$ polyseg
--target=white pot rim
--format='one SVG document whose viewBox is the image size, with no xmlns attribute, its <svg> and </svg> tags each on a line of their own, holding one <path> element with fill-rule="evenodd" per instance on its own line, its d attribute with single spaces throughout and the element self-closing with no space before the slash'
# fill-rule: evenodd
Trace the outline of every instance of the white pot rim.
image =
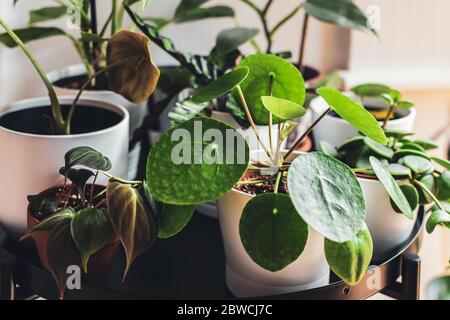
<svg viewBox="0 0 450 320">
<path fill-rule="evenodd" d="M 59 135 L 44 135 L 25 133 L 6 128 L 0 125 L 0 130 L 25 137 L 42 138 L 57 140 L 63 140 L 75 138 L 84 138 L 107 133 L 115 130 L 119 127 L 129 122 L 129 112 L 123 107 L 119 105 L 110 103 L 104 101 L 91 99 L 81 98 L 78 103 L 94 108 L 98 108 L 111 111 L 121 116 L 122 118 L 118 123 L 110 127 L 100 130 L 81 134 Z M 38 97 L 24 100 L 21 100 L 5 106 L 0 111 L 0 117 L 13 112 L 27 109 L 31 109 L 35 107 L 40 107 L 49 105 L 50 101 L 49 97 Z M 68 104 L 74 101 L 75 96 L 57 96 L 61 104 Z"/>
</svg>

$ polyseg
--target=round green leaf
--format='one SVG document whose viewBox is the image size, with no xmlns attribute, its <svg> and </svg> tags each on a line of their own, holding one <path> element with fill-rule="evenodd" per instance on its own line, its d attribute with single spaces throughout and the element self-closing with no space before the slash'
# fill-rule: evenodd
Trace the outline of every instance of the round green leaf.
<svg viewBox="0 0 450 320">
<path fill-rule="evenodd" d="M 268 54 L 256 54 L 246 58 L 240 63 L 240 67 L 248 67 L 250 70 L 249 76 L 241 84 L 241 88 L 244 94 L 250 109 L 251 114 L 256 124 L 265 125 L 269 124 L 269 113 L 263 105 L 260 97 L 270 95 L 270 85 L 272 81 L 272 95 L 279 98 L 288 100 L 302 106 L 304 105 L 306 94 L 304 80 L 299 70 L 289 62 L 274 55 Z M 278 123 L 279 119 L 275 116 L 272 123 Z M 236 93 L 235 97 L 236 101 L 240 101 L 239 97 Z M 271 82 L 271 76 L 274 76 Z"/>
<path fill-rule="evenodd" d="M 401 185 L 400 188 L 403 193 L 408 201 L 412 210 L 415 210 L 419 204 L 419 194 L 417 190 L 413 185 L 409 184 L 404 184 L 406 185 Z M 392 200 L 393 199 L 390 199 L 392 208 L 398 213 L 402 213 L 402 212 Z"/>
<path fill-rule="evenodd" d="M 427 222 L 426 227 L 427 232 L 430 234 L 433 232 L 436 226 L 440 225 L 450 229 L 450 213 L 441 210 L 437 210 L 432 213 Z"/>
<path fill-rule="evenodd" d="M 410 156 L 408 155 L 415 156 L 425 158 L 425 159 L 430 160 L 430 157 L 429 157 L 423 152 L 417 150 L 407 149 L 399 149 L 401 150 L 396 151 L 394 155 L 394 159 L 400 159 L 406 156 Z"/>
<path fill-rule="evenodd" d="M 388 142 L 383 130 L 376 119 L 371 113 L 348 97 L 336 90 L 331 88 L 319 88 L 317 91 L 325 100 L 332 109 L 343 119 L 350 123 L 355 128 L 366 136 L 379 143 L 386 145 Z"/>
<path fill-rule="evenodd" d="M 400 187 L 392 176 L 389 172 L 386 166 L 384 166 L 376 157 L 371 157 L 370 162 L 375 173 L 380 182 L 389 195 L 392 200 L 403 214 L 409 218 L 409 219 L 413 219 L 413 214 L 412 209 L 407 199 L 400 188 Z"/>
<path fill-rule="evenodd" d="M 275 116 L 283 120 L 289 120 L 301 117 L 305 114 L 306 110 L 301 106 L 296 103 L 291 101 L 270 96 L 262 96 L 261 99 L 265 108 Z"/>
<path fill-rule="evenodd" d="M 412 173 L 411 169 L 408 168 L 401 164 L 395 163 L 390 163 L 392 164 L 388 164 L 388 170 L 393 177 L 399 177 L 397 178 L 406 177 L 410 177 Z"/>
<path fill-rule="evenodd" d="M 304 249 L 307 241 L 308 233 L 308 226 L 298 214 L 293 205 L 289 196 L 281 194 L 267 193 L 254 197 L 246 206 L 243 211 L 240 222 L 240 237 L 245 249 L 253 261 L 265 269 L 274 272 L 282 269 L 293 262 L 300 256 Z"/>
<path fill-rule="evenodd" d="M 249 74 L 249 68 L 245 67 L 240 67 L 224 75 L 215 81 L 197 91 L 190 99 L 193 103 L 198 104 L 206 103 L 223 96 L 238 86 L 242 82 L 246 79 Z"/>
<path fill-rule="evenodd" d="M 158 238 L 162 239 L 166 239 L 174 236 L 180 232 L 184 229 L 191 219 L 193 215 L 195 210 L 195 206 L 177 206 L 164 204 L 159 216 L 160 220 Z"/>
<path fill-rule="evenodd" d="M 352 286 L 358 284 L 363 279 L 372 258 L 373 250 L 373 242 L 369 231 L 365 223 L 363 227 L 360 231 L 359 230 L 352 240 L 342 243 L 335 242 L 325 239 L 325 253 L 327 261 L 334 273 L 340 277 L 345 283 Z"/>
<path fill-rule="evenodd" d="M 209 118 L 194 118 L 170 130 L 159 139 L 152 147 L 147 163 L 147 182 L 151 193 L 156 200 L 167 204 L 180 205 L 194 205 L 218 199 L 231 189 L 240 179 L 248 168 L 249 158 L 249 148 L 244 139 L 235 129 L 219 121 Z M 206 137 L 210 133 L 217 133 L 220 137 Z M 229 136 L 237 135 L 234 139 L 227 137 L 227 132 Z M 227 147 L 227 142 L 234 141 L 234 145 L 230 143 Z"/>
<path fill-rule="evenodd" d="M 391 88 L 387 86 L 382 84 L 368 83 L 369 84 L 365 84 L 359 85 L 351 89 L 355 94 L 361 97 L 378 97 L 382 95 L 382 94 L 386 94 L 390 93 L 391 89 Z"/>
<path fill-rule="evenodd" d="M 432 162 L 420 156 L 408 155 L 403 158 L 403 164 L 414 172 L 418 174 L 427 173 L 425 172 L 431 171 L 429 170 L 434 168 Z"/>
<path fill-rule="evenodd" d="M 84 270 L 87 274 L 88 268 L 88 263 L 90 256 L 98 251 L 102 248 L 112 239 L 114 232 L 107 210 L 103 208 L 95 209 L 97 208 L 87 208 L 77 212 L 71 222 L 71 232 L 73 239 L 81 254 L 82 264 Z"/>
<path fill-rule="evenodd" d="M 390 148 L 384 145 L 378 143 L 371 139 L 365 136 L 364 141 L 365 145 L 367 146 L 373 151 L 377 154 L 385 158 L 390 159 L 394 156 L 394 151 Z"/>
<path fill-rule="evenodd" d="M 293 203 L 299 214 L 308 224 L 327 238 L 333 241 L 340 242 L 351 240 L 360 229 L 364 222 L 365 212 L 365 203 L 361 188 L 355 176 L 349 167 L 337 160 L 325 154 L 317 152 L 298 156 L 293 162 L 288 172 L 288 188 Z"/>
</svg>

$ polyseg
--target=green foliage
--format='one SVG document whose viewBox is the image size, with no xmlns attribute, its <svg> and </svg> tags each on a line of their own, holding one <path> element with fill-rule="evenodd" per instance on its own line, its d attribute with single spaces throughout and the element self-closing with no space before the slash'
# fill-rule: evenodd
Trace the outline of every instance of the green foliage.
<svg viewBox="0 0 450 320">
<path fill-rule="evenodd" d="M 279 118 L 283 121 L 290 120 L 301 117 L 306 113 L 306 110 L 301 106 L 291 101 L 270 96 L 262 96 L 261 99 L 264 107 L 275 116 Z"/>
</svg>

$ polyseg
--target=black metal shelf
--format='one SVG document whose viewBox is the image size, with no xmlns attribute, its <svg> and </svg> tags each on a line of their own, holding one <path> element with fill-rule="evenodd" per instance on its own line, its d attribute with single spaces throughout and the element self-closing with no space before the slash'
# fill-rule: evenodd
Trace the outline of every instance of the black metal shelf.
<svg viewBox="0 0 450 320">
<path fill-rule="evenodd" d="M 66 299 L 212 299 L 236 299 L 228 290 L 225 283 L 225 259 L 218 221 L 196 214 L 187 229 L 174 238 L 158 242 L 135 262 L 125 282 L 121 281 L 124 266 L 122 253 L 117 257 L 107 285 L 104 289 L 84 284 L 80 290 L 66 290 Z M 417 254 L 421 245 L 425 213 L 423 208 L 421 208 L 412 234 L 401 250 L 385 261 L 379 262 L 373 261 L 362 282 L 351 288 L 332 274 L 329 285 L 309 290 L 281 295 L 259 298 L 259 300 L 272 299 L 302 300 L 331 299 L 366 299 L 380 292 L 397 299 L 419 299 L 420 275 L 421 260 Z M 51 274 L 42 269 L 32 243 L 20 244 L 5 237 L 5 233 L 0 227 L 0 292 L 0 299 L 11 299 L 19 296 L 24 297 L 26 291 L 47 299 L 57 299 L 57 290 Z M 12 281 L 19 289 L 12 290 Z M 402 283 L 397 282 L 401 275 Z"/>
</svg>

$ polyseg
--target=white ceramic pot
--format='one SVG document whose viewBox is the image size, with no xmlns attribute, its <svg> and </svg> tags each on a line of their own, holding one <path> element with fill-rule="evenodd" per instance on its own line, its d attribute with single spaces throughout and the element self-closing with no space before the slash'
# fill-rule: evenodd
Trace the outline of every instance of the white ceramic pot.
<svg viewBox="0 0 450 320">
<path fill-rule="evenodd" d="M 418 209 L 414 210 L 414 219 L 410 220 L 405 215 L 395 212 L 391 205 L 389 195 L 382 185 L 378 180 L 357 177 L 363 191 L 366 205 L 366 223 L 372 236 L 374 246 L 373 259 L 379 261 L 390 258 L 392 254 L 402 247 L 411 235 L 413 231 L 415 223 L 417 217 Z"/>
<path fill-rule="evenodd" d="M 50 187 L 60 184 L 62 178 L 58 173 L 59 169 L 64 163 L 64 156 L 66 152 L 73 148 L 81 146 L 88 146 L 98 150 L 111 159 L 113 167 L 110 173 L 123 177 L 127 172 L 129 116 L 127 111 L 121 106 L 99 101 L 82 98 L 79 107 L 84 106 L 104 109 L 118 114 L 121 118 L 120 122 L 111 127 L 95 132 L 77 135 L 57 136 L 28 134 L 10 130 L 0 125 L 0 149 L 2 153 L 0 160 L 0 217 L 0 223 L 5 226 L 12 236 L 22 235 L 27 227 L 27 196 L 36 194 Z M 2 108 L 0 112 L 0 118 L 8 113 L 37 107 L 48 106 L 50 103 L 48 98 L 36 98 L 15 103 Z M 71 104 L 75 97 L 59 97 L 60 104 Z"/>
<path fill-rule="evenodd" d="M 273 295 L 299 291 L 327 285 L 329 281 L 330 269 L 326 261 L 324 250 L 324 237 L 316 231 L 310 227 L 307 245 L 299 258 L 284 269 L 276 272 L 267 271 L 255 263 L 246 252 L 241 240 L 239 232 L 239 226 L 242 213 L 247 203 L 254 197 L 238 190 L 233 190 L 217 201 L 220 225 L 223 239 L 226 258 L 226 281 L 228 287 L 234 295 L 241 298 Z"/>
<path fill-rule="evenodd" d="M 316 149 L 320 149 L 318 144 L 322 141 L 325 141 L 334 146 L 338 146 L 342 144 L 348 139 L 358 135 L 358 131 L 351 126 L 348 122 L 340 118 L 327 114 L 316 127 L 313 132 L 314 138 L 316 145 Z M 408 110 L 400 109 L 397 111 L 402 117 L 388 122 L 387 128 L 392 130 L 413 131 L 414 124 L 416 116 L 416 110 L 413 108 Z M 310 108 L 313 114 L 313 119 L 316 120 L 328 109 L 328 105 L 324 99 L 319 96 L 311 101 Z M 376 107 L 386 107 L 385 103 L 380 99 L 370 98 L 365 99 L 365 104 Z M 358 99 L 348 92 L 348 95 L 356 101 Z"/>
<path fill-rule="evenodd" d="M 129 137 L 131 137 L 136 129 L 140 127 L 147 113 L 147 103 L 136 104 L 129 101 L 120 95 L 108 90 L 100 90 L 96 91 L 92 90 L 87 90 L 83 92 L 82 98 L 102 101 L 124 107 L 129 112 Z M 47 74 L 50 81 L 54 83 L 67 78 L 80 76 L 86 74 L 86 69 L 84 65 L 80 64 L 81 65 L 72 65 L 60 70 L 53 71 Z M 135 148 L 129 152 L 129 171 L 124 178 L 135 179 L 138 169 L 139 157 L 141 148 L 139 143 Z M 76 96 L 79 91 L 75 89 L 69 89 L 61 87 L 55 85 L 55 91 L 60 96 Z"/>
</svg>

